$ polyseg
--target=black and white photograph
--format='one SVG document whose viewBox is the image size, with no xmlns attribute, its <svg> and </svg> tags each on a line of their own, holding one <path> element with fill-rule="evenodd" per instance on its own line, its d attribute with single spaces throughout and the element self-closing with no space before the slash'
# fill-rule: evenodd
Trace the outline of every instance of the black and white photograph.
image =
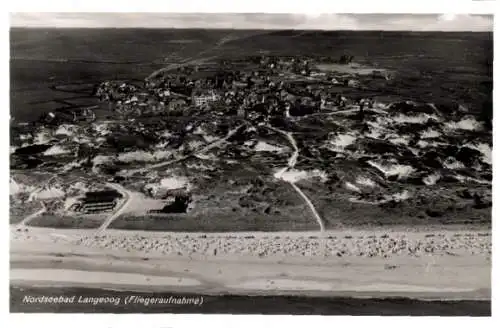
<svg viewBox="0 0 500 328">
<path fill-rule="evenodd" d="M 493 14 L 407 13 L 284 14 L 274 13 L 10 12 L 10 71 L 9 300 L 11 313 L 138 313 L 360 316 L 491 316 L 493 92 Z"/>
</svg>

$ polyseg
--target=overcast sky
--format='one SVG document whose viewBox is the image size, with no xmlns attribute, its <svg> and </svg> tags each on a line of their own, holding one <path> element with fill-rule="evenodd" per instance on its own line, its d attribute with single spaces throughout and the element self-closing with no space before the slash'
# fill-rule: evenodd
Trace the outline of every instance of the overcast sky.
<svg viewBox="0 0 500 328">
<path fill-rule="evenodd" d="M 332 30 L 401 30 L 424 31 L 493 31 L 493 15 L 453 15 L 431 14 L 323 14 L 319 15 L 289 14 L 210 14 L 206 13 L 200 14 L 190 13 L 184 14 L 162 13 L 76 13 L 10 13 L 11 26 L 20 27 L 57 27 L 98 28 L 107 27 L 118 28 L 131 27 L 154 28 L 225 28 L 248 29 L 309 29 Z"/>
</svg>

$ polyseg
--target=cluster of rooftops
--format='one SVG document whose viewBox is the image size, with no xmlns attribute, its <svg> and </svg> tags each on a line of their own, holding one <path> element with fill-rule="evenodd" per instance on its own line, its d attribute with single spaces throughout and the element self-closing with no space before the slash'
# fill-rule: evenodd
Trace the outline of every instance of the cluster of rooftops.
<svg viewBox="0 0 500 328">
<path fill-rule="evenodd" d="M 338 87 L 351 88 L 359 88 L 360 84 L 353 75 L 326 73 L 316 68 L 313 60 L 305 58 L 256 56 L 228 63 L 224 61 L 213 64 L 180 67 L 174 72 L 165 72 L 147 80 L 141 85 L 120 81 L 106 81 L 96 87 L 95 95 L 110 103 L 116 112 L 128 116 L 138 116 L 148 114 L 159 114 L 188 108 L 202 110 L 212 109 L 231 114 L 256 111 L 261 113 L 263 106 L 265 112 L 284 115 L 299 115 L 321 110 L 327 104 L 334 106 L 342 106 L 347 104 L 347 99 L 339 92 Z M 352 60 L 352 56 L 343 56 L 337 63 L 348 64 Z"/>
</svg>

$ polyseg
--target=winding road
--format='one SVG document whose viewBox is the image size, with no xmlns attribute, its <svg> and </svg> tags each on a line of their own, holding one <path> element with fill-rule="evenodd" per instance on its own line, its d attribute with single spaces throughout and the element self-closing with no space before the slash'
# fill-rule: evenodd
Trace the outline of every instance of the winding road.
<svg viewBox="0 0 500 328">
<path fill-rule="evenodd" d="M 303 199 L 305 201 L 319 225 L 322 232 L 326 231 L 325 230 L 324 222 L 310 199 L 305 194 L 294 182 L 283 178 L 282 176 L 286 171 L 295 167 L 299 154 L 299 150 L 295 139 L 292 133 L 284 131 L 274 127 L 270 126 L 265 126 L 274 131 L 286 136 L 292 146 L 294 151 L 288 161 L 288 167 L 285 168 L 278 172 L 275 176 L 289 183 L 295 190 Z"/>
</svg>

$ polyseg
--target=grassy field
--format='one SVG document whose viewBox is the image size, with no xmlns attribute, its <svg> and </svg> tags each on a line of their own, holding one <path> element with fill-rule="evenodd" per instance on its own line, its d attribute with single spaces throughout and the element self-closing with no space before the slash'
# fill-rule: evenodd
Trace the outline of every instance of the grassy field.
<svg viewBox="0 0 500 328">
<path fill-rule="evenodd" d="M 479 225 L 492 227 L 491 207 L 476 207 L 472 200 L 460 199 L 455 195 L 456 189 L 444 191 L 437 187 L 433 189 L 423 187 L 410 189 L 413 197 L 403 202 L 388 203 L 381 205 L 372 205 L 349 202 L 348 198 L 357 196 L 342 188 L 335 188 L 331 191 L 303 183 L 299 183 L 306 195 L 311 198 L 324 222 L 327 229 L 337 229 L 347 227 L 365 227 L 401 225 L 408 226 L 443 225 Z M 432 196 L 437 193 L 441 196 Z"/>
<path fill-rule="evenodd" d="M 29 222 L 28 226 L 41 227 L 53 228 L 72 229 L 91 229 L 98 228 L 103 222 L 103 218 L 95 217 L 81 217 L 59 216 L 50 214 L 46 214 L 35 218 Z"/>
<path fill-rule="evenodd" d="M 21 204 L 17 203 L 11 202 L 9 210 L 9 224 L 15 224 L 20 223 L 25 217 L 42 209 L 40 202 L 29 202 Z"/>
<path fill-rule="evenodd" d="M 299 209 L 295 216 L 283 215 L 268 215 L 253 213 L 246 214 L 236 213 L 218 213 L 213 210 L 211 214 L 196 216 L 180 216 L 176 215 L 152 216 L 131 216 L 119 218 L 112 223 L 109 228 L 120 229 L 160 231 L 205 232 L 253 231 L 305 231 L 309 230 L 314 231 L 318 229 L 316 222 L 312 219 L 309 219 L 307 215 L 301 215 L 301 210 Z"/>
<path fill-rule="evenodd" d="M 24 218 L 24 216 L 22 215 L 10 214 L 9 217 L 9 224 L 17 224 L 21 222 Z"/>
</svg>

